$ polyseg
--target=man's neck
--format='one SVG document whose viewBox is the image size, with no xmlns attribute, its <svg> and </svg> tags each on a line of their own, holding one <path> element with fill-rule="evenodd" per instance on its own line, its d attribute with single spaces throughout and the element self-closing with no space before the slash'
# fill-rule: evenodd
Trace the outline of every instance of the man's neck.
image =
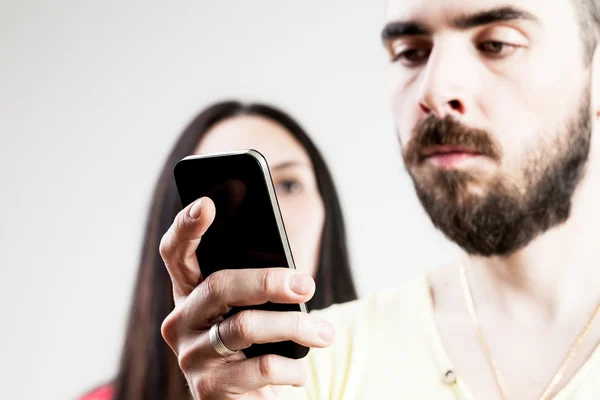
<svg viewBox="0 0 600 400">
<path fill-rule="evenodd" d="M 590 159 L 586 175 L 580 183 L 573 199 L 571 214 L 566 222 L 551 229 L 538 237 L 525 248 L 507 257 L 494 257 L 490 258 L 470 257 L 468 263 L 470 278 L 475 291 L 480 293 L 479 301 L 513 314 L 516 318 L 525 320 L 533 315 L 538 316 L 544 324 L 550 324 L 569 318 L 573 311 L 592 310 L 600 300 L 600 189 L 598 184 L 600 175 L 600 163 Z"/>
</svg>

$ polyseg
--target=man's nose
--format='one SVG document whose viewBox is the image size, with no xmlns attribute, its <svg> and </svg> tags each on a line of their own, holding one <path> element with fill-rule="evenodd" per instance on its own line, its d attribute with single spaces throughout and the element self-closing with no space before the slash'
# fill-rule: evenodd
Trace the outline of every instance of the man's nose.
<svg viewBox="0 0 600 400">
<path fill-rule="evenodd" d="M 419 92 L 419 107 L 421 112 L 427 116 L 432 114 L 441 119 L 447 116 L 461 117 L 470 111 L 473 101 L 476 77 L 469 65 L 468 56 L 453 51 L 449 48 L 434 48 L 423 72 Z"/>
</svg>

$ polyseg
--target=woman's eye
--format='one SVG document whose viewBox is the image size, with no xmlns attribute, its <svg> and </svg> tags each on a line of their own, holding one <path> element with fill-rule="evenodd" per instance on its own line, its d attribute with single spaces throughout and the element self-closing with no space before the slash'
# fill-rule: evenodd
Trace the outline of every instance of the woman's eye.
<svg viewBox="0 0 600 400">
<path fill-rule="evenodd" d="M 288 180 L 283 180 L 277 183 L 276 185 L 276 189 L 278 193 L 283 194 L 293 194 L 297 193 L 301 191 L 302 187 L 301 183 L 297 180 L 293 179 L 286 179 Z"/>
</svg>

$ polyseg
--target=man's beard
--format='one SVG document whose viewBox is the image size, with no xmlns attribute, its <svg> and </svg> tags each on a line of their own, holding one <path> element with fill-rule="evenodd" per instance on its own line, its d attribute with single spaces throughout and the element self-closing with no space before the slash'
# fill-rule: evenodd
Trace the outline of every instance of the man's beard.
<svg viewBox="0 0 600 400">
<path fill-rule="evenodd" d="M 497 161 L 502 157 L 501 148 L 486 131 L 468 128 L 449 116 L 441 120 L 431 115 L 419 123 L 404 152 L 405 164 L 414 184 L 418 196 L 434 225 L 450 239 L 470 254 L 485 256 L 503 256 L 508 255 L 526 246 L 538 235 L 567 220 L 570 214 L 572 199 L 576 188 L 583 176 L 590 149 L 591 134 L 590 93 L 588 88 L 576 111 L 553 143 L 543 142 L 544 148 L 534 148 L 527 154 L 533 154 L 524 163 L 522 170 L 523 182 L 510 181 L 506 176 L 483 177 L 490 182 L 482 182 L 482 176 L 468 171 L 422 168 L 424 160 L 423 151 L 430 146 L 446 145 L 461 146 Z M 481 183 L 486 193 L 478 195 L 468 193 L 468 186 Z M 557 152 L 551 154 L 553 147 Z"/>
</svg>

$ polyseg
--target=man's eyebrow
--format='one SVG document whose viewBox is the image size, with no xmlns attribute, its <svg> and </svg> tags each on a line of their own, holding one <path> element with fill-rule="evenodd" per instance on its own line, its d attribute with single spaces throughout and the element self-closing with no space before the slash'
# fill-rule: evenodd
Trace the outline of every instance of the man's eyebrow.
<svg viewBox="0 0 600 400">
<path fill-rule="evenodd" d="M 467 29 L 489 24 L 498 22 L 518 20 L 524 20 L 528 21 L 539 22 L 538 18 L 529 12 L 515 7 L 502 7 L 494 9 L 469 14 L 465 14 L 455 18 L 452 22 L 454 27 L 461 29 Z"/>
<path fill-rule="evenodd" d="M 502 7 L 493 9 L 481 11 L 470 14 L 464 14 L 457 17 L 452 20 L 452 26 L 458 29 L 468 29 L 497 22 L 517 20 L 523 20 L 539 22 L 538 18 L 529 12 L 515 7 Z M 385 25 L 382 31 L 381 37 L 384 43 L 393 39 L 409 36 L 431 35 L 431 31 L 426 25 L 413 21 L 394 21 Z"/>
<path fill-rule="evenodd" d="M 407 36 L 414 36 L 427 35 L 431 33 L 429 29 L 424 25 L 416 22 L 410 21 L 407 22 L 397 21 L 386 24 L 382 31 L 381 36 L 382 40 L 385 42 L 390 40 Z"/>
</svg>

